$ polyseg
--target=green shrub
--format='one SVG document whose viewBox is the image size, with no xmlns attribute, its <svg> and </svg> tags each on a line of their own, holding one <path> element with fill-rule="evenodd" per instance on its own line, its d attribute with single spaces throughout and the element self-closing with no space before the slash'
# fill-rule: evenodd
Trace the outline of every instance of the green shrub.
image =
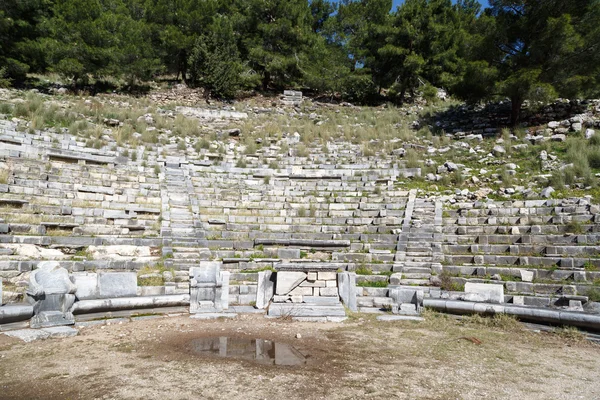
<svg viewBox="0 0 600 400">
<path fill-rule="evenodd" d="M 356 73 L 348 76 L 343 82 L 343 97 L 347 100 L 364 104 L 373 102 L 377 96 L 377 88 L 372 80 L 370 75 L 366 74 L 360 74 Z"/>
<path fill-rule="evenodd" d="M 600 135 L 593 135 L 589 140 L 588 142 L 590 146 L 600 146 Z"/>
<path fill-rule="evenodd" d="M 12 82 L 8 75 L 6 67 L 1 67 L 0 70 L 0 88 L 6 88 L 10 87 Z"/>
<path fill-rule="evenodd" d="M 408 149 L 405 154 L 406 166 L 408 168 L 418 168 L 420 165 L 418 154 L 417 152 L 412 149 Z"/>
<path fill-rule="evenodd" d="M 357 271 L 355 271 L 357 275 L 373 275 L 373 274 L 372 270 L 363 265 L 360 266 L 360 267 L 355 270 Z"/>
<path fill-rule="evenodd" d="M 296 156 L 299 157 L 307 157 L 309 156 L 309 152 L 307 147 L 303 144 L 301 143 L 297 145 L 296 150 Z"/>
<path fill-rule="evenodd" d="M 587 159 L 588 163 L 591 168 L 600 169 L 600 147 L 592 147 L 588 150 L 587 155 Z M 595 134 L 592 138 L 596 137 L 596 135 Z"/>
<path fill-rule="evenodd" d="M 422 94 L 423 98 L 427 101 L 428 104 L 435 104 L 439 101 L 437 88 L 436 88 L 430 84 L 426 84 L 423 88 L 422 90 Z"/>
<path fill-rule="evenodd" d="M 84 65 L 76 59 L 71 58 L 67 58 L 61 60 L 55 65 L 54 70 L 64 78 L 76 82 L 80 81 L 84 76 Z"/>
<path fill-rule="evenodd" d="M 464 291 L 464 285 L 460 284 L 456 282 L 451 278 L 453 278 L 451 274 L 444 270 L 439 276 L 440 280 L 440 287 L 442 290 L 451 291 Z"/>
<path fill-rule="evenodd" d="M 596 302 L 600 302 L 600 288 L 597 288 L 593 287 L 589 289 L 586 294 L 590 302 L 591 301 Z"/>
</svg>

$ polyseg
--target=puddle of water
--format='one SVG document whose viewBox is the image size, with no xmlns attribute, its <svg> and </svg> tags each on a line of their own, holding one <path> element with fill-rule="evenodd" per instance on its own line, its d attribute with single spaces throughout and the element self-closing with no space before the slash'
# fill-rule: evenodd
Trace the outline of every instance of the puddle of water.
<svg viewBox="0 0 600 400">
<path fill-rule="evenodd" d="M 307 363 L 308 356 L 303 354 L 291 345 L 262 339 L 252 339 L 221 337 L 210 337 L 206 338 L 200 338 L 190 341 L 191 350 L 195 353 L 200 355 L 215 356 L 248 360 L 263 364 L 289 366 L 302 365 Z"/>
</svg>

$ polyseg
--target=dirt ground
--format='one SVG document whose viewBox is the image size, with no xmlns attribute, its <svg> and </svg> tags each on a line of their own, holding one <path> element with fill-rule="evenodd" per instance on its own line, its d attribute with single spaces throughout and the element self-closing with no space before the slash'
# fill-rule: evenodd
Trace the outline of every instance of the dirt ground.
<svg viewBox="0 0 600 400">
<path fill-rule="evenodd" d="M 267 319 L 261 316 L 243 315 L 231 320 L 198 321 L 184 315 L 82 328 L 77 337 L 24 343 L 0 334 L 0 398 L 7 399 L 359 399 L 600 399 L 600 347 L 585 340 L 552 334 L 524 331 L 513 325 L 494 327 L 486 321 L 461 321 L 429 313 L 424 322 L 379 322 L 368 316 L 355 316 L 345 323 L 304 323 Z M 299 366 L 262 365 L 251 361 L 200 355 L 191 351 L 190 342 L 200 337 L 221 337 L 269 339 L 292 345 L 301 353 L 309 355 L 307 364 Z"/>
</svg>

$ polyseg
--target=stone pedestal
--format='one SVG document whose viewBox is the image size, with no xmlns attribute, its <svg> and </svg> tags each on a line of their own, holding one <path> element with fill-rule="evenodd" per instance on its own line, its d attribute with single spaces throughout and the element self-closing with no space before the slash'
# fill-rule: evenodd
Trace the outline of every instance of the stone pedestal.
<svg viewBox="0 0 600 400">
<path fill-rule="evenodd" d="M 192 267 L 189 272 L 190 280 L 190 313 L 210 313 L 221 312 L 228 308 L 229 277 L 230 273 L 220 271 L 222 264 L 221 262 L 202 261 L 199 267 Z"/>
<path fill-rule="evenodd" d="M 39 328 L 66 325 L 73 325 L 75 321 L 71 309 L 75 300 L 76 286 L 71 282 L 68 272 L 65 268 L 60 267 L 58 262 L 42 262 L 38 264 L 38 268 L 31 273 L 30 277 L 29 286 L 26 292 L 28 301 L 33 305 L 33 311 L 34 315 L 30 322 L 31 328 Z"/>
</svg>

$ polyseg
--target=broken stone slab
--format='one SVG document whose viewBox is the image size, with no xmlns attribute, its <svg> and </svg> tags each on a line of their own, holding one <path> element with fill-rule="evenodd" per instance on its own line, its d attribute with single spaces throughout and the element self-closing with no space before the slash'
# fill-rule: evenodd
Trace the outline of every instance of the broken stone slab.
<svg viewBox="0 0 600 400">
<path fill-rule="evenodd" d="M 465 285 L 465 292 L 466 294 L 464 300 L 467 301 L 480 301 L 500 304 L 504 303 L 504 285 L 467 282 Z M 473 300 L 468 300 L 468 298 L 473 298 Z M 480 298 L 484 300 L 475 300 Z M 469 295 L 476 295 L 474 296 L 467 296 Z"/>
<path fill-rule="evenodd" d="M 137 295 L 137 274 L 134 272 L 98 272 L 97 278 L 98 282 L 98 296 L 101 298 L 133 297 Z"/>
<path fill-rule="evenodd" d="M 306 272 L 292 271 L 278 271 L 276 277 L 275 290 L 275 294 L 280 295 L 285 295 L 289 293 L 301 283 L 308 278 Z"/>
<path fill-rule="evenodd" d="M 75 336 L 79 333 L 77 329 L 71 327 L 65 326 L 59 326 L 55 327 L 43 328 L 41 330 L 48 333 L 50 336 L 50 338 L 63 338 Z"/>
<path fill-rule="evenodd" d="M 5 335 L 19 339 L 27 343 L 39 340 L 42 340 L 50 338 L 50 333 L 44 330 L 40 329 L 24 329 L 20 330 L 16 330 L 4 332 Z"/>
<path fill-rule="evenodd" d="M 352 311 L 357 312 L 357 303 L 356 298 L 357 294 L 356 281 L 356 273 L 352 272 L 342 272 L 337 274 L 339 295 L 343 303 L 347 307 Z"/>
<path fill-rule="evenodd" d="M 274 293 L 275 281 L 275 276 L 272 271 L 260 271 L 258 274 L 257 295 L 256 300 L 256 308 L 261 309 L 265 309 L 273 297 Z"/>
</svg>

